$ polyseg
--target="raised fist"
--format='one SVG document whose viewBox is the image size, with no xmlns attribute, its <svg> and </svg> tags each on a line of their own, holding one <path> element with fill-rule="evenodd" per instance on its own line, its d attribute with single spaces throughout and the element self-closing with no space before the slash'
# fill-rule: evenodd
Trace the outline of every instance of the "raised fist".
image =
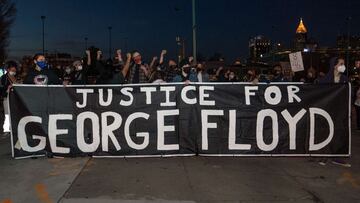
<svg viewBox="0 0 360 203">
<path fill-rule="evenodd" d="M 116 50 L 116 54 L 119 55 L 121 55 L 122 52 L 121 49 L 117 49 L 119 50 Z"/>
<path fill-rule="evenodd" d="M 166 55 L 167 54 L 167 50 L 162 50 L 161 55 Z"/>
<path fill-rule="evenodd" d="M 194 59 L 193 55 L 192 57 L 191 55 L 188 60 L 190 61 L 188 62 L 192 62 Z"/>
</svg>

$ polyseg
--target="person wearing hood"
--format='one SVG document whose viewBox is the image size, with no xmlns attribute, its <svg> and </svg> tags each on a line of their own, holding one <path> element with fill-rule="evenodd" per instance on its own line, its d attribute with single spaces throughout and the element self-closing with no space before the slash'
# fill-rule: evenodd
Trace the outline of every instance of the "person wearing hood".
<svg viewBox="0 0 360 203">
<path fill-rule="evenodd" d="M 339 57 L 335 57 L 330 60 L 330 68 L 326 76 L 319 81 L 320 84 L 325 84 L 344 83 L 348 83 L 349 81 L 347 77 L 344 74 L 346 70 L 345 64 L 345 60 L 343 58 Z M 351 164 L 346 161 L 346 160 L 338 158 L 335 158 L 330 161 L 334 164 L 339 165 L 346 167 L 351 167 Z M 326 165 L 326 164 L 328 160 L 327 158 L 324 158 L 319 161 L 320 166 L 321 165 Z"/>
<path fill-rule="evenodd" d="M 344 74 L 346 70 L 345 64 L 345 60 L 343 58 L 339 57 L 335 57 L 330 60 L 330 68 L 328 72 L 325 77 L 320 80 L 319 83 L 323 84 L 340 83 L 345 83 L 349 82 L 349 81 L 346 75 Z"/>
<path fill-rule="evenodd" d="M 42 54 L 36 54 L 33 59 L 34 67 L 29 72 L 26 77 L 23 84 L 47 85 L 58 85 L 62 84 L 62 82 L 58 77 L 53 71 L 53 70 L 49 68 L 48 64 L 47 64 L 45 56 Z"/>
</svg>

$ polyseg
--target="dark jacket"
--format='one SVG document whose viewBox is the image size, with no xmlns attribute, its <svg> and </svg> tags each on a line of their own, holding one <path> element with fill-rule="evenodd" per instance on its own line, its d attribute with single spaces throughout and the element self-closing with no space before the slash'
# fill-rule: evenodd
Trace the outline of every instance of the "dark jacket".
<svg viewBox="0 0 360 203">
<path fill-rule="evenodd" d="M 62 82 L 54 72 L 50 69 L 45 69 L 40 71 L 33 69 L 31 70 L 30 70 L 24 81 L 24 84 L 46 85 L 58 85 L 62 84 Z"/>
<path fill-rule="evenodd" d="M 9 86 L 13 84 L 12 83 L 8 76 L 8 74 L 4 74 L 6 75 L 1 76 L 0 81 L 1 84 L 0 89 L 0 94 L 1 94 L 0 96 L 5 98 L 6 96 L 7 98 L 7 91 Z"/>
</svg>

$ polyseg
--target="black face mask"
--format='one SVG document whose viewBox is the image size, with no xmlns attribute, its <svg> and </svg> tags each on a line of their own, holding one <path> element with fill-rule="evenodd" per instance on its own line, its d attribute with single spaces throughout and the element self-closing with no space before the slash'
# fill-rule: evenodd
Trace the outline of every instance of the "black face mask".
<svg viewBox="0 0 360 203">
<path fill-rule="evenodd" d="M 186 74 L 189 74 L 190 72 L 190 67 L 184 67 L 183 70 Z"/>
</svg>

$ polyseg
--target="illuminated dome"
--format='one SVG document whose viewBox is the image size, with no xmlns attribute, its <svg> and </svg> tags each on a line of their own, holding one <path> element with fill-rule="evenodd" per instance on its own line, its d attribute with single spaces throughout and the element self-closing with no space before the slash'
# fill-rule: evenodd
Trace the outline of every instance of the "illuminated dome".
<svg viewBox="0 0 360 203">
<path fill-rule="evenodd" d="M 300 34 L 307 33 L 307 30 L 304 24 L 302 19 L 300 19 L 300 22 L 296 31 L 297 34 Z"/>
</svg>

